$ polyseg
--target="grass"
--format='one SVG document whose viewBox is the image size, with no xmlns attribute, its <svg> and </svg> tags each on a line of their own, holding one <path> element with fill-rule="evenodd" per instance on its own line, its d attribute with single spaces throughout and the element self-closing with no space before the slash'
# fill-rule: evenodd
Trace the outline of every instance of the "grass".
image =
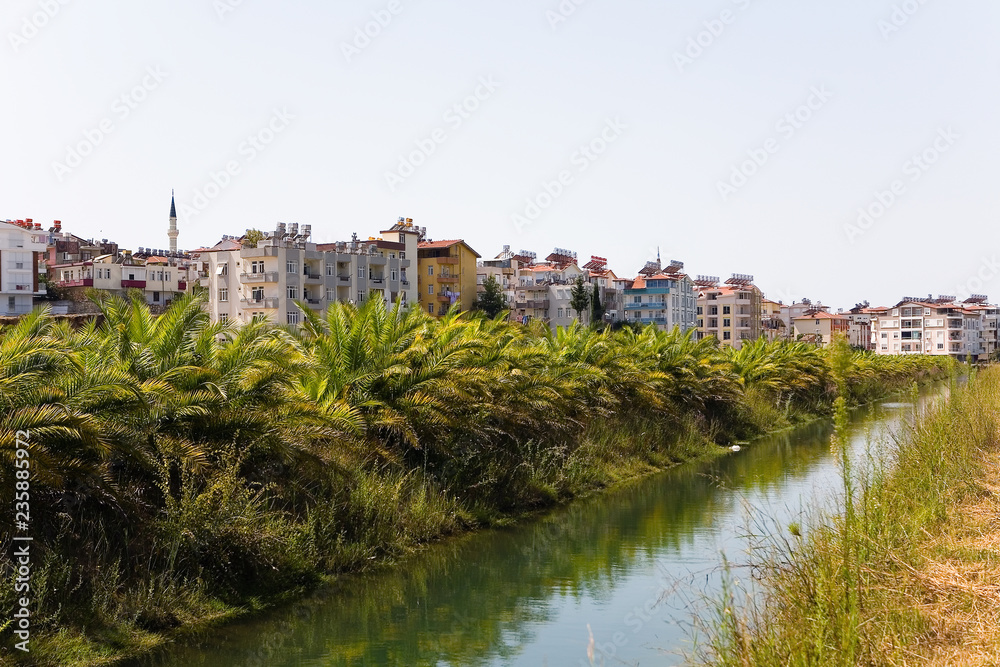
<svg viewBox="0 0 1000 667">
<path fill-rule="evenodd" d="M 838 510 L 815 517 L 805 534 L 797 525 L 757 546 L 751 562 L 763 589 L 762 595 L 741 601 L 731 580 L 709 626 L 710 639 L 694 657 L 697 662 L 728 667 L 850 665 L 996 665 L 1000 651 L 1000 575 L 996 569 L 1000 558 L 1000 381 L 1000 368 L 993 367 L 974 375 L 966 388 L 954 389 L 948 401 L 929 410 L 868 473 L 850 471 L 844 454 L 845 488 Z"/>
</svg>

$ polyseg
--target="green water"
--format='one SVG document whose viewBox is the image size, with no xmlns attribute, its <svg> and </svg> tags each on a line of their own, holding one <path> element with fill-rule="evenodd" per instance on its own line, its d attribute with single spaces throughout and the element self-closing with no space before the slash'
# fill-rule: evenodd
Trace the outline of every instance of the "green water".
<svg viewBox="0 0 1000 667">
<path fill-rule="evenodd" d="M 721 553 L 736 564 L 746 560 L 747 534 L 800 520 L 804 508 L 830 502 L 842 490 L 836 455 L 830 449 L 831 424 L 819 422 L 766 438 L 712 463 L 683 466 L 580 502 L 513 529 L 483 532 L 431 547 L 403 564 L 373 574 L 343 578 L 336 586 L 254 622 L 219 629 L 188 646 L 176 648 L 141 664 L 162 666 L 491 665 L 587 665 L 588 624 L 595 639 L 595 665 L 678 665 L 692 644 L 691 622 L 718 588 Z M 915 413 L 906 403 L 889 403 L 855 412 L 850 433 L 853 450 L 859 458 Z M 940 387 L 922 394 L 921 404 L 947 391 Z"/>
</svg>

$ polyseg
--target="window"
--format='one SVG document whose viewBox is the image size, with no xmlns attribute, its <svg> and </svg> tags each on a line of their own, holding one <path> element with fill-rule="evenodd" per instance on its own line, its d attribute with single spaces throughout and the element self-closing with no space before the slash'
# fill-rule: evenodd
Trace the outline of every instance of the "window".
<svg viewBox="0 0 1000 667">
<path fill-rule="evenodd" d="M 154 290 L 153 295 L 153 302 L 157 304 L 160 300 L 160 292 Z"/>
<path fill-rule="evenodd" d="M 287 319 L 287 324 L 294 325 L 299 323 L 300 313 L 297 311 L 293 312 L 289 311 L 286 315 Z"/>
<path fill-rule="evenodd" d="M 218 288 L 218 300 L 221 302 L 228 302 L 228 288 Z"/>
<path fill-rule="evenodd" d="M 219 318 L 219 322 L 224 324 L 228 323 L 229 319 L 229 318 L 228 314 L 224 313 L 220 313 Z"/>
<path fill-rule="evenodd" d="M 731 306 L 725 305 L 727 306 L 723 306 L 723 314 L 731 314 Z"/>
<path fill-rule="evenodd" d="M 709 321 L 709 328 L 718 328 L 718 319 L 716 318 L 710 318 Z"/>
<path fill-rule="evenodd" d="M 435 285 L 432 284 L 428 285 L 428 293 L 429 295 L 433 295 L 434 293 L 434 286 Z"/>
<path fill-rule="evenodd" d="M 640 296 L 634 296 L 633 299 L 633 303 L 637 304 L 641 304 L 642 300 L 642 297 Z"/>
<path fill-rule="evenodd" d="M 335 300 L 335 296 L 334 291 L 332 288 L 326 288 L 326 299 L 329 301 L 333 301 Z"/>
<path fill-rule="evenodd" d="M 286 291 L 287 289 L 287 298 L 292 299 L 298 299 L 298 293 L 297 286 L 287 286 Z"/>
<path fill-rule="evenodd" d="M 325 264 L 325 268 L 326 276 L 335 276 L 335 265 L 329 262 Z"/>
<path fill-rule="evenodd" d="M 434 308 L 433 304 L 428 304 L 427 309 L 428 307 L 428 312 L 429 314 L 433 314 L 434 310 Z"/>
<path fill-rule="evenodd" d="M 559 307 L 557 312 L 558 312 L 557 316 L 558 318 L 562 318 L 564 315 L 564 309 Z"/>
<path fill-rule="evenodd" d="M 391 280 L 395 282 L 398 278 L 398 274 L 397 270 L 393 269 L 392 271 L 391 269 Z"/>
<path fill-rule="evenodd" d="M 264 272 L 263 265 L 263 261 L 255 261 L 257 260 L 251 262 L 251 274 L 258 274 Z"/>
<path fill-rule="evenodd" d="M 286 263 L 286 272 L 290 274 L 296 274 L 298 265 L 297 261 L 293 260 L 287 260 Z"/>
<path fill-rule="evenodd" d="M 171 279 L 171 275 L 169 271 L 165 272 L 165 279 L 166 281 L 170 281 Z"/>
<path fill-rule="evenodd" d="M 358 290 L 357 295 L 357 303 L 361 304 L 365 301 L 364 300 L 365 295 L 363 290 Z"/>
<path fill-rule="evenodd" d="M 228 275 L 228 263 L 221 263 L 217 268 L 216 274 L 221 276 Z"/>
<path fill-rule="evenodd" d="M 264 291 L 263 287 L 254 287 L 252 290 L 252 300 L 258 302 L 264 300 Z"/>
<path fill-rule="evenodd" d="M 428 268 L 428 276 L 433 276 L 434 274 L 434 270 L 433 265 L 429 265 Z"/>
<path fill-rule="evenodd" d="M 696 314 L 698 315 L 702 315 L 703 313 L 703 308 L 702 306 L 698 306 L 696 310 Z"/>
<path fill-rule="evenodd" d="M 704 320 L 702 319 L 698 319 L 697 322 L 697 327 L 699 328 L 703 328 L 704 324 L 703 325 Z"/>
<path fill-rule="evenodd" d="M 731 325 L 731 319 L 729 318 L 724 318 L 723 321 L 723 326 L 726 327 L 730 327 Z"/>
<path fill-rule="evenodd" d="M 366 268 L 364 267 L 359 267 L 358 270 L 358 278 L 363 279 L 366 277 Z"/>
<path fill-rule="evenodd" d="M 709 314 L 713 315 L 717 315 L 718 313 L 718 306 L 712 306 L 711 305 Z"/>
<path fill-rule="evenodd" d="M 730 340 L 731 336 L 730 332 L 728 331 L 724 331 L 723 334 L 723 340 Z"/>
<path fill-rule="evenodd" d="M 886 339 L 888 336 L 888 334 L 883 332 L 881 335 L 881 338 Z"/>
<path fill-rule="evenodd" d="M 16 297 L 12 296 L 8 297 L 8 310 L 10 311 L 14 311 L 16 307 Z"/>
<path fill-rule="evenodd" d="M 404 258 L 405 260 L 405 253 L 404 251 L 400 251 L 399 255 L 399 259 L 403 260 Z"/>
</svg>

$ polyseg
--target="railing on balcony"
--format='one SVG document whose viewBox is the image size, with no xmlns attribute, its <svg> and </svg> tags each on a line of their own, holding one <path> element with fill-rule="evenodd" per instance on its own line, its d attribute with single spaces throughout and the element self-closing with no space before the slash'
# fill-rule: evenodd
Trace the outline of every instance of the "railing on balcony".
<svg viewBox="0 0 1000 667">
<path fill-rule="evenodd" d="M 306 280 L 323 280 L 323 276 L 319 273 L 315 273 L 307 271 L 303 274 Z"/>
<path fill-rule="evenodd" d="M 373 284 L 380 285 L 384 284 L 384 278 L 382 277 L 373 277 L 375 278 L 370 278 L 370 282 Z"/>
<path fill-rule="evenodd" d="M 455 275 L 445 274 L 440 274 L 437 278 L 438 282 L 445 283 L 455 283 L 459 281 L 459 277 Z"/>
<path fill-rule="evenodd" d="M 274 283 L 278 282 L 278 272 L 260 272 L 258 273 L 241 273 L 240 278 L 241 282 L 246 283 Z"/>
<path fill-rule="evenodd" d="M 257 299 L 251 297 L 242 299 L 241 301 L 246 307 L 266 309 L 277 309 L 278 305 L 279 299 L 275 297 L 268 297 Z"/>
<path fill-rule="evenodd" d="M 460 259 L 457 257 L 437 257 L 432 259 L 440 264 L 457 265 L 460 263 Z"/>
<path fill-rule="evenodd" d="M 187 287 L 187 282 L 185 281 L 178 281 L 178 290 L 181 291 L 185 291 Z"/>
<path fill-rule="evenodd" d="M 339 282 L 345 282 L 349 283 L 351 279 L 351 275 L 344 275 L 340 274 L 342 275 L 338 275 Z"/>
<path fill-rule="evenodd" d="M 141 289 L 145 289 L 146 285 L 146 280 L 127 280 L 123 279 L 121 282 L 121 287 L 124 289 L 134 288 Z"/>
</svg>

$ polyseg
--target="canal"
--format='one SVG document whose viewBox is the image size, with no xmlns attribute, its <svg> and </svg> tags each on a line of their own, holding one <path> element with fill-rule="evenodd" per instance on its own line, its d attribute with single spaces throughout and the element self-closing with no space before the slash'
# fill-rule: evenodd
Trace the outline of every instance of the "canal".
<svg viewBox="0 0 1000 667">
<path fill-rule="evenodd" d="M 747 561 L 747 535 L 796 522 L 808 524 L 808 509 L 831 504 L 842 491 L 839 457 L 831 447 L 832 424 L 821 421 L 761 439 L 711 463 L 685 465 L 573 504 L 511 529 L 485 531 L 429 547 L 405 562 L 370 574 L 342 578 L 336 585 L 258 620 L 214 630 L 196 642 L 169 650 L 139 664 L 146 666 L 409 666 L 588 665 L 589 631 L 594 635 L 595 665 L 676 665 L 692 647 L 692 619 L 718 597 L 722 556 L 737 564 Z M 854 411 L 848 435 L 852 455 L 859 463 L 922 408 L 948 392 L 946 383 L 923 391 L 916 406 L 906 402 L 882 403 Z M 733 577 L 745 577 L 748 573 L 736 566 Z"/>
</svg>

